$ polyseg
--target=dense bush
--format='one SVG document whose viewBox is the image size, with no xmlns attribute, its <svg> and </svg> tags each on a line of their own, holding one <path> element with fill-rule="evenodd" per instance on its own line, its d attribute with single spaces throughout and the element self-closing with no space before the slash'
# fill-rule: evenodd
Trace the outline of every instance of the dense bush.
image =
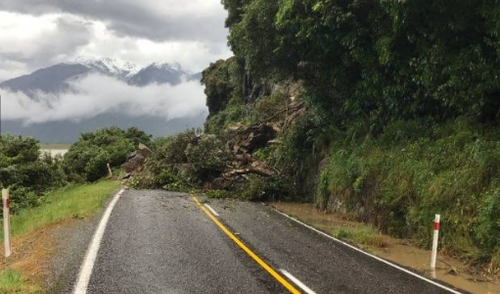
<svg viewBox="0 0 500 294">
<path fill-rule="evenodd" d="M 500 5 L 495 1 L 482 1 L 468 0 L 458 3 L 451 1 L 414 0 L 404 1 L 289 0 L 275 1 L 252 0 L 248 1 L 224 0 L 223 2 L 229 13 L 227 24 L 230 30 L 229 42 L 237 59 L 245 61 L 245 70 L 255 80 L 264 79 L 285 80 L 290 78 L 303 81 L 308 91 L 311 104 L 326 113 L 324 117 L 335 123 L 343 124 L 361 117 L 378 123 L 396 118 L 412 118 L 430 115 L 439 120 L 466 114 L 489 120 L 497 118 L 500 107 L 499 59 Z"/>
<path fill-rule="evenodd" d="M 151 141 L 151 137 L 136 128 L 131 128 L 127 130 L 122 130 L 113 126 L 112 128 L 103 129 L 90 133 L 86 133 L 82 134 L 77 142 L 71 146 L 69 150 L 64 157 L 64 169 L 72 181 L 95 181 L 101 178 L 107 174 L 107 162 L 113 167 L 121 165 L 126 161 L 128 155 L 137 148 L 139 143 L 149 145 Z"/>
<path fill-rule="evenodd" d="M 241 191 L 237 191 L 242 195 L 242 198 L 247 200 L 254 201 L 274 201 L 281 200 L 289 198 L 292 194 L 290 185 L 287 182 L 285 178 L 281 177 L 264 178 L 257 176 L 250 176 L 250 181 L 239 187 Z"/>
<path fill-rule="evenodd" d="M 421 127 L 422 121 L 397 122 L 388 126 L 383 135 L 373 139 L 345 137 L 339 140 L 331 146 L 328 167 L 324 169 L 318 189 L 317 204 L 322 208 L 346 213 L 355 218 L 375 224 L 381 230 L 396 236 L 411 239 L 425 247 L 430 246 L 432 234 L 431 224 L 434 214 L 438 213 L 442 215 L 443 230 L 441 240 L 449 252 L 465 255 L 478 259 L 492 261 L 492 256 L 500 251 L 500 241 L 497 237 L 500 228 L 498 214 L 499 204 L 500 148 L 499 137 L 492 128 L 483 130 L 465 120 L 459 120 L 445 125 L 432 128 Z"/>
<path fill-rule="evenodd" d="M 223 143 L 219 137 L 214 135 L 205 135 L 199 134 L 194 130 L 189 130 L 170 137 L 156 139 L 153 144 L 154 150 L 152 157 L 148 159 L 148 169 L 147 173 L 132 180 L 131 184 L 136 187 L 141 188 L 162 188 L 172 190 L 184 190 L 195 187 L 201 187 L 206 183 L 210 182 L 221 175 L 225 168 L 227 158 Z"/>
<path fill-rule="evenodd" d="M 228 125 L 241 121 L 244 117 L 248 115 L 244 105 L 243 95 L 244 91 L 244 72 L 240 61 L 234 57 L 227 60 L 220 60 L 211 64 L 208 68 L 203 71 L 201 82 L 205 85 L 206 104 L 209 110 L 209 116 L 205 124 L 206 131 L 210 133 L 221 133 Z"/>
<path fill-rule="evenodd" d="M 61 162 L 61 158 L 53 158 L 47 155 L 41 156 L 39 142 L 32 138 L 25 138 L 18 136 L 5 135 L 0 137 L 0 188 L 9 188 L 12 202 L 12 208 L 14 212 L 22 208 L 36 206 L 42 202 L 44 193 L 51 189 L 62 185 L 66 179 L 62 171 Z"/>
</svg>

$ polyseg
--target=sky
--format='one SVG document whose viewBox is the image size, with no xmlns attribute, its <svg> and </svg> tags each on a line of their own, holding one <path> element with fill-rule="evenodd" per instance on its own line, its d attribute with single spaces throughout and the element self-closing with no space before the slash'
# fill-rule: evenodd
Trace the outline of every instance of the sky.
<svg viewBox="0 0 500 294">
<path fill-rule="evenodd" d="M 87 57 L 106 57 L 125 60 L 144 66 L 153 62 L 177 62 L 190 71 L 200 71 L 212 61 L 232 55 L 226 42 L 227 30 L 224 26 L 226 14 L 219 0 L 161 0 L 87 0 L 83 1 L 63 0 L 1 0 L 0 8 L 0 82 L 60 62 L 70 61 L 80 56 Z"/>
<path fill-rule="evenodd" d="M 111 58 L 131 62 L 143 67 L 155 62 L 168 63 L 179 63 L 186 71 L 199 72 L 218 59 L 227 58 L 232 55 L 227 45 L 227 29 L 223 26 L 227 14 L 219 0 L 79 0 L 0 0 L 0 81 L 11 79 L 62 62 L 70 62 L 78 58 Z M 142 103 L 157 103 L 159 92 L 167 101 L 163 112 L 152 112 L 152 115 L 164 115 L 177 116 L 181 113 L 190 113 L 185 108 L 191 105 L 193 109 L 201 109 L 205 111 L 203 89 L 198 83 L 186 82 L 174 87 L 166 86 L 162 88 L 148 87 L 140 89 L 133 89 L 118 81 L 107 81 L 106 78 L 95 75 L 78 82 L 75 88 L 83 89 L 86 94 L 83 98 L 74 93 L 56 97 L 40 93 L 40 98 L 34 101 L 20 94 L 4 93 L 4 101 L 10 99 L 2 109 L 3 119 L 8 119 L 7 115 L 27 123 L 59 120 L 71 118 L 76 119 L 87 118 L 91 112 L 82 114 L 86 108 L 94 111 L 101 106 L 89 104 L 88 97 L 98 97 L 95 103 L 99 103 L 99 98 L 108 99 L 108 108 L 101 111 L 114 111 L 118 109 L 137 108 L 131 96 L 117 98 L 114 93 L 133 93 L 143 98 Z M 80 108 L 81 112 L 68 110 L 65 103 L 74 103 L 81 100 L 86 102 Z M 175 114 L 168 110 L 183 102 L 182 111 Z M 105 90 L 106 86 L 94 88 L 98 84 L 110 85 Z M 153 109 L 146 105 L 145 112 Z"/>
</svg>

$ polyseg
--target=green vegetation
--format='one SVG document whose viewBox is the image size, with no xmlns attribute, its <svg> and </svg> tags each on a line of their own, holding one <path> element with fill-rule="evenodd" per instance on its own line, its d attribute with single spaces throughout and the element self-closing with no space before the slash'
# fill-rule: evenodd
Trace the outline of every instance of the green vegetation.
<svg viewBox="0 0 500 294">
<path fill-rule="evenodd" d="M 152 157 L 148 159 L 148 171 L 145 173 L 134 178 L 129 184 L 137 188 L 160 188 L 177 191 L 183 191 L 202 186 L 206 182 L 213 180 L 219 176 L 222 172 L 224 167 L 225 159 L 222 142 L 217 136 L 211 135 L 197 135 L 196 130 L 190 130 L 171 137 L 163 138 L 159 138 L 154 141 L 153 146 L 154 152 Z"/>
<path fill-rule="evenodd" d="M 265 195 L 314 202 L 322 209 L 341 212 L 353 218 L 367 222 L 392 235 L 409 239 L 426 248 L 430 243 L 432 218 L 436 212 L 443 217 L 442 243 L 448 252 L 489 267 L 490 272 L 500 272 L 500 181 L 500 139 L 499 135 L 500 99 L 500 6 L 497 2 L 468 0 L 458 2 L 409 0 L 405 1 L 288 0 L 276 1 L 254 0 L 222 0 L 228 12 L 229 43 L 235 56 L 212 64 L 203 74 L 210 114 L 205 129 L 207 133 L 217 135 L 224 145 L 228 140 L 228 127 L 272 123 L 280 130 L 276 144 L 269 144 L 252 151 L 252 157 L 280 172 L 270 178 L 252 175 L 246 177 L 240 193 L 214 193 L 214 198 L 223 195 L 243 195 L 248 199 L 265 199 Z M 305 103 L 308 111 L 291 119 L 287 117 L 292 100 Z M 288 85 L 300 85 L 300 93 L 283 90 Z M 336 232 L 342 235 L 364 235 L 350 232 Z M 233 191 L 232 185 L 223 189 Z"/>
<path fill-rule="evenodd" d="M 19 294 L 36 293 L 40 290 L 38 286 L 27 285 L 24 280 L 21 276 L 19 272 L 11 269 L 7 269 L 0 272 L 0 289 L 1 293 L 8 294 Z"/>
<path fill-rule="evenodd" d="M 19 136 L 5 135 L 0 137 L 0 188 L 9 188 L 11 197 L 11 207 L 14 214 L 26 209 L 34 208 L 51 201 L 51 192 L 73 183 L 95 182 L 108 174 L 107 163 L 110 163 L 112 168 L 116 168 L 126 161 L 129 154 L 136 149 L 139 143 L 150 144 L 151 137 L 136 128 L 125 130 L 114 127 L 94 132 L 82 134 L 78 142 L 72 145 L 64 157 L 58 156 L 42 155 L 40 151 L 41 147 L 39 142 L 32 138 L 24 138 Z"/>
<path fill-rule="evenodd" d="M 324 119 L 345 126 L 360 119 L 370 121 L 381 128 L 380 122 L 417 117 L 424 115 L 441 119 L 452 118 L 458 115 L 469 115 L 485 120 L 492 120 L 496 118 L 500 107 L 498 74 L 500 70 L 498 55 L 500 48 L 499 36 L 500 30 L 499 5 L 494 1 L 481 1 L 467 0 L 460 3 L 412 0 L 406 1 L 287 0 L 279 1 L 252 0 L 248 1 L 224 0 L 224 4 L 230 15 L 227 22 L 230 32 L 229 42 L 239 63 L 243 64 L 247 74 L 257 83 L 261 80 L 281 81 L 289 79 L 302 80 L 307 90 L 307 101 L 320 111 Z"/>
<path fill-rule="evenodd" d="M 201 81 L 205 86 L 206 103 L 210 114 L 205 125 L 206 131 L 210 133 L 220 133 L 228 126 L 242 120 L 247 114 L 242 96 L 243 91 L 242 84 L 244 73 L 241 63 L 235 58 L 231 58 L 227 60 L 220 60 L 212 64 L 203 71 L 203 76 Z"/>
<path fill-rule="evenodd" d="M 500 252 L 500 243 L 498 237 L 498 213 L 492 212 L 499 207 L 498 192 L 500 188 L 500 137 L 496 132 L 497 128 L 479 128 L 462 118 L 442 125 L 437 125 L 431 121 L 402 121 L 389 124 L 383 134 L 375 138 L 368 139 L 360 133 L 358 137 L 347 136 L 343 138 L 338 136 L 330 148 L 327 167 L 322 171 L 318 192 L 317 204 L 324 209 L 333 207 L 357 219 L 372 223 L 382 231 L 398 237 L 411 239 L 425 247 L 430 247 L 432 232 L 431 221 L 436 213 L 442 214 L 443 227 L 441 240 L 447 251 L 479 260 L 487 261 Z"/>
<path fill-rule="evenodd" d="M 121 183 L 114 181 L 105 181 L 103 180 L 96 183 L 79 185 L 70 185 L 47 194 L 44 203 L 36 207 L 24 209 L 20 211 L 11 218 L 12 236 L 18 236 L 30 232 L 39 228 L 56 222 L 73 218 L 82 218 L 88 216 L 103 206 L 109 195 L 119 187 Z"/>
<path fill-rule="evenodd" d="M 374 230 L 370 227 L 362 227 L 358 228 L 347 228 L 337 229 L 333 230 L 331 235 L 337 238 L 345 240 L 354 242 L 355 244 L 359 244 L 372 246 L 379 247 L 386 247 L 387 245 L 382 236 L 381 236 Z"/>
<path fill-rule="evenodd" d="M 64 170 L 70 180 L 79 182 L 84 181 L 96 181 L 108 174 L 107 163 L 110 163 L 111 167 L 115 167 L 119 166 L 125 162 L 129 154 L 136 149 L 140 142 L 149 146 L 151 137 L 136 128 L 131 128 L 127 130 L 122 130 L 116 127 L 106 128 L 92 133 L 83 133 L 77 143 L 72 145 L 64 157 Z"/>
<path fill-rule="evenodd" d="M 39 205 L 43 202 L 43 196 L 47 191 L 64 185 L 65 177 L 62 170 L 62 158 L 48 156 L 41 158 L 39 149 L 40 149 L 39 143 L 35 140 L 31 138 L 25 138 L 6 135 L 0 137 L 0 188 L 4 188 L 9 187 L 11 192 L 12 207 L 13 213 L 24 208 L 33 207 Z"/>
</svg>

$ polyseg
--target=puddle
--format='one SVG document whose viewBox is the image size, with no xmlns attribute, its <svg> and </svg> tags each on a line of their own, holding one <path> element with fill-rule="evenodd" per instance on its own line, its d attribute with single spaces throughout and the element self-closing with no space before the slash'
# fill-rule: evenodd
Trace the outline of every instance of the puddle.
<svg viewBox="0 0 500 294">
<path fill-rule="evenodd" d="M 384 246 L 380 247 L 368 245 L 358 245 L 363 249 L 371 253 L 398 264 L 415 269 L 425 276 L 443 281 L 456 287 L 475 294 L 500 294 L 500 283 L 493 283 L 481 276 L 470 272 L 466 265 L 458 260 L 449 257 L 443 256 L 438 257 L 437 267 L 435 272 L 430 272 L 429 265 L 431 252 L 404 243 L 404 241 L 383 235 L 378 235 L 377 238 L 382 238 Z M 318 229 L 329 233 L 340 230 L 359 229 L 365 229 L 369 231 L 370 227 L 361 223 L 344 220 L 340 215 L 323 213 L 310 204 L 280 203 L 270 204 L 275 208 L 304 222 Z"/>
</svg>

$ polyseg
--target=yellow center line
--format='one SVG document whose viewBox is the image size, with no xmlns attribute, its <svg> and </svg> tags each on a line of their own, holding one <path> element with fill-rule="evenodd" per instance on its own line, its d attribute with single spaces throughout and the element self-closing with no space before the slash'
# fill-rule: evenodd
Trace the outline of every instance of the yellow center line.
<svg viewBox="0 0 500 294">
<path fill-rule="evenodd" d="M 218 220 L 212 213 L 205 209 L 197 197 L 193 196 L 192 198 L 204 213 L 207 214 L 212 221 L 232 240 L 242 249 L 255 261 L 263 268 L 280 283 L 288 290 L 292 293 L 297 294 L 301 294 L 301 292 L 299 291 L 277 272 L 273 269 L 253 252 Z"/>
</svg>

